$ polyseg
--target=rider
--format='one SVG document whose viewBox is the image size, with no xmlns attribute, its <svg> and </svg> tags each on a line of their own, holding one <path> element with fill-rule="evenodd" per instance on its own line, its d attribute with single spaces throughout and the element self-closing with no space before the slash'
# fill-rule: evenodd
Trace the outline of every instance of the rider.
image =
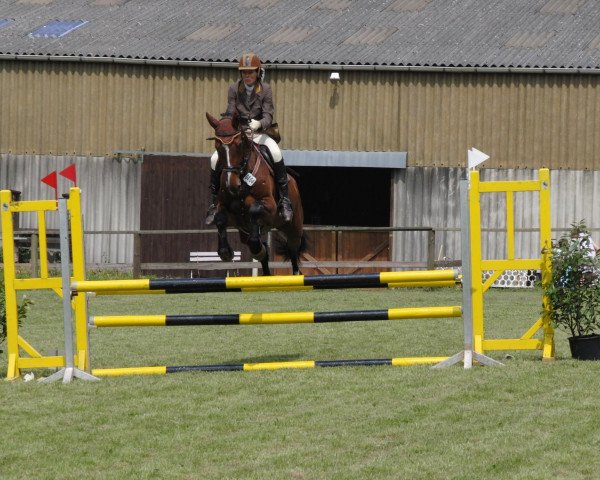
<svg viewBox="0 0 600 480">
<path fill-rule="evenodd" d="M 267 146 L 274 161 L 274 175 L 280 199 L 279 204 L 280 214 L 285 222 L 290 222 L 293 214 L 292 208 L 288 193 L 288 183 L 286 169 L 280 148 L 274 140 L 264 132 L 272 125 L 274 109 L 270 84 L 262 82 L 264 72 L 259 57 L 253 53 L 248 53 L 241 56 L 239 64 L 240 79 L 229 87 L 228 94 L 228 105 L 224 116 L 231 116 L 235 113 L 249 117 L 249 126 L 253 133 L 253 141 L 258 144 Z M 217 170 L 218 153 L 215 151 L 211 157 L 211 174 L 210 189 L 212 197 L 212 202 L 207 212 L 205 223 L 209 225 L 213 223 L 216 211 L 217 197 L 220 186 L 220 174 Z"/>
</svg>

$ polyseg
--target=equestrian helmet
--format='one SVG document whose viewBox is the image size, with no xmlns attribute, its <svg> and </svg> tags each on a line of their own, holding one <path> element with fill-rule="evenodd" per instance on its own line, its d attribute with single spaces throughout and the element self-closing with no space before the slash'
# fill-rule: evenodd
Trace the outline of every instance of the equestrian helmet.
<svg viewBox="0 0 600 480">
<path fill-rule="evenodd" d="M 239 64 L 239 71 L 246 70 L 259 70 L 261 67 L 261 62 L 259 58 L 256 54 L 252 53 L 246 53 L 241 56 Z"/>
</svg>

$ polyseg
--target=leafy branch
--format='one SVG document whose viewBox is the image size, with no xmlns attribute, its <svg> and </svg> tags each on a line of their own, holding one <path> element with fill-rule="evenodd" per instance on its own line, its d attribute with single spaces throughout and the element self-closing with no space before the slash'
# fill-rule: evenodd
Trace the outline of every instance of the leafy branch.
<svg viewBox="0 0 600 480">
<path fill-rule="evenodd" d="M 0 278 L 0 344 L 2 344 L 6 338 L 7 334 L 7 325 L 4 281 Z M 30 307 L 33 303 L 28 297 L 24 297 L 21 302 L 17 304 L 17 316 L 19 327 L 22 321 L 26 317 Z"/>
</svg>

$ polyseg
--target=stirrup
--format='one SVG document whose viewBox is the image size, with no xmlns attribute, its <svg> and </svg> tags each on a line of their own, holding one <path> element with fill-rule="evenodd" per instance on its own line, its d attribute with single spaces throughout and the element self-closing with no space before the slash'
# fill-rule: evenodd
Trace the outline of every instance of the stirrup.
<svg viewBox="0 0 600 480">
<path fill-rule="evenodd" d="M 210 225 L 214 224 L 215 217 L 217 210 L 217 208 L 215 204 L 211 204 L 208 209 L 207 212 L 205 220 L 205 225 Z"/>
</svg>

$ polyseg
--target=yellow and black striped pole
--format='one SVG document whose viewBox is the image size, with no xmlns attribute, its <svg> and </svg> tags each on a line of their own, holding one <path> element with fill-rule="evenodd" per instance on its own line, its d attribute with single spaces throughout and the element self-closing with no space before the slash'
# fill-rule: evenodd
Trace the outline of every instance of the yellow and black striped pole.
<svg viewBox="0 0 600 480">
<path fill-rule="evenodd" d="M 433 318 L 461 317 L 463 309 L 459 306 L 443 306 L 439 307 L 428 307 L 396 308 L 381 310 L 322 312 L 281 312 L 203 315 L 152 315 L 130 316 L 95 316 L 90 318 L 90 325 L 98 327 L 126 327 L 159 326 L 244 325 L 288 324 L 301 323 L 323 323 L 394 320 Z"/>
<path fill-rule="evenodd" d="M 435 357 L 404 357 L 381 359 L 364 359 L 330 360 L 325 361 L 305 360 L 273 362 L 231 364 L 196 365 L 182 366 L 155 366 L 93 369 L 91 373 L 95 376 L 158 375 L 186 372 L 249 371 L 291 369 L 304 369 L 322 367 L 367 366 L 403 366 L 436 364 L 447 359 L 447 356 L 437 356 Z"/>
<path fill-rule="evenodd" d="M 363 274 L 313 275 L 296 275 L 264 277 L 237 277 L 215 278 L 173 279 L 106 280 L 98 281 L 80 281 L 72 282 L 71 288 L 74 293 L 81 292 L 91 292 L 107 294 L 130 293 L 142 294 L 147 293 L 165 293 L 169 294 L 184 293 L 235 292 L 250 290 L 254 291 L 280 289 L 334 289 L 357 288 L 380 288 L 410 286 L 452 286 L 460 283 L 460 278 L 458 270 L 426 270 L 420 271 L 386 272 Z"/>
</svg>

